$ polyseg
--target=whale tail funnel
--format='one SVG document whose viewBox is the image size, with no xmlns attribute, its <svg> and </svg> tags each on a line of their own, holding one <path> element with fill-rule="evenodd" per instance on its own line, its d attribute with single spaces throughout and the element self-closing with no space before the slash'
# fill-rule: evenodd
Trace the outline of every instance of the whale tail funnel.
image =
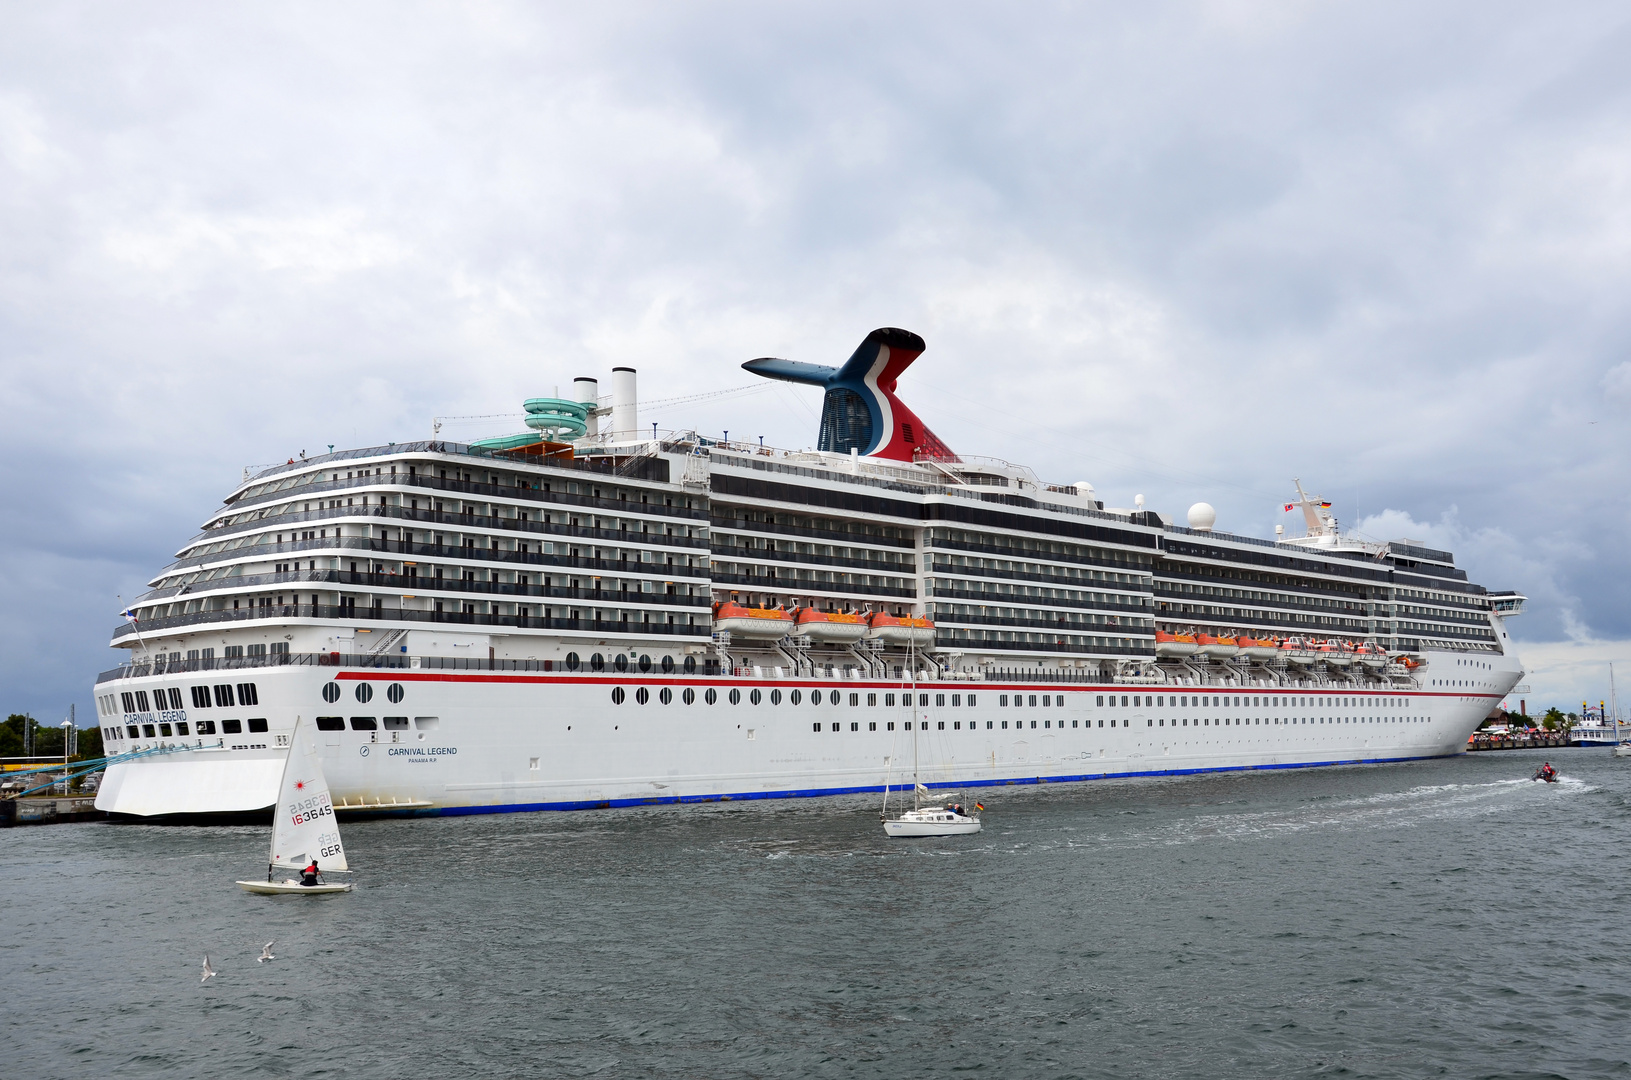
<svg viewBox="0 0 1631 1080">
<path fill-rule="evenodd" d="M 846 453 L 854 449 L 863 455 L 906 461 L 925 459 L 956 461 L 958 457 L 894 394 L 898 378 L 927 347 L 917 334 L 897 328 L 881 328 L 870 333 L 841 368 L 764 357 L 744 364 L 744 369 L 770 378 L 825 387 L 818 446 L 819 450 Z"/>
</svg>

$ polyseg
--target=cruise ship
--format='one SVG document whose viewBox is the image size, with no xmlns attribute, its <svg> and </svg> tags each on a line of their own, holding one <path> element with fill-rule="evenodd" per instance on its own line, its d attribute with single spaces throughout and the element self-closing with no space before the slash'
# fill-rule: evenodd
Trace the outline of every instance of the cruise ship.
<svg viewBox="0 0 1631 1080">
<path fill-rule="evenodd" d="M 191 820 L 268 813 L 295 722 L 314 725 L 339 813 L 459 814 L 827 795 L 907 783 L 913 758 L 925 785 L 956 788 L 1398 761 L 1455 754 L 1523 674 L 1505 625 L 1525 597 L 1472 584 L 1450 555 L 1410 541 L 1372 542 L 1343 533 L 1329 503 L 1294 486 L 1305 534 L 1264 539 L 1218 532 L 1210 506 L 1193 506 L 1182 524 L 1143 505 L 1107 509 L 1088 482 L 1048 483 L 1022 464 L 955 453 L 900 400 L 895 384 L 926 346 L 908 330 L 878 329 L 839 367 L 761 358 L 748 371 L 824 391 L 816 449 L 795 450 L 641 427 L 635 369 L 575 380 L 571 396 L 527 399 L 522 433 L 474 442 L 403 442 L 296 459 L 246 476 L 129 609 L 111 641 L 129 657 L 94 684 L 109 765 L 96 805 L 119 819 Z"/>
</svg>

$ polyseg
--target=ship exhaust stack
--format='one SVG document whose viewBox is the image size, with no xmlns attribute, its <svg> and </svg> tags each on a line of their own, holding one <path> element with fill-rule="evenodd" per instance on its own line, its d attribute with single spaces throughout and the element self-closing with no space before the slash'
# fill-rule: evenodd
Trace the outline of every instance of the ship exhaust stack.
<svg viewBox="0 0 1631 1080">
<path fill-rule="evenodd" d="M 612 439 L 617 442 L 633 442 L 639 437 L 636 379 L 636 369 L 629 367 L 614 367 L 612 375 Z"/>
<path fill-rule="evenodd" d="M 598 407 L 598 380 L 591 377 L 579 377 L 574 380 L 574 399 L 588 406 L 588 412 L 586 418 L 587 429 L 585 438 L 593 439 L 598 437 L 599 430 Z"/>
</svg>

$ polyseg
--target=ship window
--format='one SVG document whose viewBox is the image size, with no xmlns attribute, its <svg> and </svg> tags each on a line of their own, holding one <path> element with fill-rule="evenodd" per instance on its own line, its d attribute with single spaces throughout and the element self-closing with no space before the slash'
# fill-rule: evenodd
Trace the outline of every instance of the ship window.
<svg viewBox="0 0 1631 1080">
<path fill-rule="evenodd" d="M 895 722 L 886 722 L 886 729 L 889 731 L 895 731 Z"/>
<path fill-rule="evenodd" d="M 569 652 L 565 658 L 566 666 L 568 671 L 577 671 L 580 662 L 578 654 L 574 652 Z"/>
<path fill-rule="evenodd" d="M 642 654 L 639 658 L 639 670 L 644 673 L 652 670 L 652 662 L 650 656 Z"/>
<path fill-rule="evenodd" d="M 780 705 L 782 698 L 782 692 L 778 689 L 773 689 L 769 695 L 770 704 L 775 705 Z"/>
<path fill-rule="evenodd" d="M 859 731 L 859 722 L 852 722 L 850 726 L 850 731 Z"/>
<path fill-rule="evenodd" d="M 194 708 L 210 708 L 210 689 L 206 686 L 194 686 L 190 688 L 192 704 Z"/>
<path fill-rule="evenodd" d="M 635 693 L 635 699 L 637 703 L 643 705 L 649 702 L 650 698 L 649 690 L 645 687 L 638 687 Z"/>
<path fill-rule="evenodd" d="M 256 684 L 252 683 L 237 684 L 239 705 L 247 707 L 258 705 L 258 696 Z"/>
<path fill-rule="evenodd" d="M 895 705 L 895 695 L 892 693 L 886 693 L 884 697 L 884 703 L 886 707 L 891 707 Z"/>
<path fill-rule="evenodd" d="M 661 670 L 666 674 L 671 674 L 675 668 L 675 664 L 672 657 L 665 655 L 661 661 Z"/>
<path fill-rule="evenodd" d="M 415 727 L 421 730 L 436 730 L 439 726 L 439 717 L 433 716 L 416 716 L 414 719 Z"/>
<path fill-rule="evenodd" d="M 841 724 L 834 722 L 831 726 L 831 730 L 834 732 L 839 732 Z"/>
<path fill-rule="evenodd" d="M 789 699 L 791 705 L 798 706 L 802 701 L 802 695 L 800 690 L 796 689 L 790 692 Z"/>
<path fill-rule="evenodd" d="M 167 723 L 162 723 L 158 725 L 161 737 L 171 737 L 173 733 L 171 724 Z"/>
<path fill-rule="evenodd" d="M 936 707 L 945 707 L 946 703 L 946 695 L 942 694 L 935 694 L 935 703 Z"/>
<path fill-rule="evenodd" d="M 1006 708 L 1009 704 L 1009 695 L 999 695 L 999 705 Z"/>
<path fill-rule="evenodd" d="M 268 730 L 267 721 L 265 718 L 252 718 L 247 721 L 249 733 L 264 733 Z"/>
<path fill-rule="evenodd" d="M 867 705 L 870 707 L 876 707 L 878 695 L 874 693 L 867 693 Z"/>
<path fill-rule="evenodd" d="M 718 697 L 717 692 L 714 688 L 709 688 L 704 693 L 704 700 L 706 704 L 713 705 L 717 703 Z"/>
<path fill-rule="evenodd" d="M 1104 695 L 1096 695 L 1096 705 L 1100 707 L 1104 706 Z"/>
<path fill-rule="evenodd" d="M 961 704 L 961 695 L 957 694 L 953 694 L 951 697 L 951 703 L 953 707 L 959 707 Z"/>
<path fill-rule="evenodd" d="M 152 724 L 146 724 L 141 726 L 145 738 L 157 738 L 155 726 Z"/>
<path fill-rule="evenodd" d="M 944 720 L 937 723 L 937 730 L 944 730 L 945 724 Z"/>
<path fill-rule="evenodd" d="M 1005 720 L 1001 722 L 1001 728 L 1005 730 L 1008 728 L 1008 721 Z"/>
<path fill-rule="evenodd" d="M 755 706 L 761 704 L 762 696 L 760 690 L 756 689 L 750 690 L 749 698 L 750 704 Z"/>
<path fill-rule="evenodd" d="M 877 722 L 869 722 L 868 729 L 870 731 L 877 731 Z"/>
<path fill-rule="evenodd" d="M 859 706 L 859 693 L 851 693 L 849 696 L 849 704 L 853 707 Z"/>
<path fill-rule="evenodd" d="M 350 720 L 351 729 L 357 731 L 372 731 L 377 729 L 376 719 L 372 717 L 360 717 L 352 716 Z M 259 721 L 262 726 L 258 729 L 254 726 L 258 721 L 250 720 L 250 731 L 265 730 L 265 720 Z"/>
<path fill-rule="evenodd" d="M 1128 703 L 1128 697 L 1124 694 L 1121 698 L 1121 707 L 1127 707 Z"/>
<path fill-rule="evenodd" d="M 629 666 L 629 662 L 627 656 L 620 654 L 614 658 L 614 667 L 617 672 L 626 672 Z"/>
<path fill-rule="evenodd" d="M 685 705 L 690 705 L 695 702 L 696 696 L 694 689 L 686 688 L 682 694 L 682 699 Z"/>
<path fill-rule="evenodd" d="M 822 730 L 822 723 L 817 722 L 813 724 L 813 729 L 812 729 L 814 733 L 820 733 Z"/>
<path fill-rule="evenodd" d="M 683 668 L 686 674 L 693 674 L 697 666 L 695 656 L 686 656 L 684 659 Z"/>
<path fill-rule="evenodd" d="M 611 694 L 611 698 L 614 704 L 622 704 L 625 700 L 626 695 L 623 687 L 614 687 Z"/>
<path fill-rule="evenodd" d="M 223 734 L 240 734 L 242 730 L 242 725 L 241 721 L 234 719 L 230 719 L 221 721 L 221 726 Z M 340 722 L 340 718 L 333 718 L 337 723 Z"/>
<path fill-rule="evenodd" d="M 196 722 L 195 727 L 195 733 L 199 735 L 213 735 L 216 731 L 215 722 L 210 720 L 206 720 Z"/>
<path fill-rule="evenodd" d="M 673 693 L 671 688 L 667 687 L 663 687 L 659 692 L 658 696 L 660 703 L 666 705 L 671 703 L 673 699 Z"/>
<path fill-rule="evenodd" d="M 590 670 L 598 672 L 603 670 L 605 661 L 603 655 L 599 653 L 595 653 L 591 657 L 589 662 Z"/>
<path fill-rule="evenodd" d="M 739 704 L 741 699 L 741 693 L 739 689 L 732 689 L 729 693 L 729 702 L 733 705 Z"/>
<path fill-rule="evenodd" d="M 128 737 L 133 739 L 140 738 L 139 728 L 135 725 L 128 725 L 127 728 Z"/>
<path fill-rule="evenodd" d="M 403 730 L 409 728 L 409 722 L 406 716 L 394 717 L 386 716 L 382 720 L 383 727 L 388 730 Z"/>
<path fill-rule="evenodd" d="M 1155 723 L 1154 720 L 1147 719 L 1147 727 L 1153 727 Z"/>
<path fill-rule="evenodd" d="M 919 707 L 927 707 L 929 702 L 929 694 L 920 694 L 918 702 Z"/>
<path fill-rule="evenodd" d="M 316 717 L 316 723 L 319 730 L 328 731 L 335 731 L 344 730 L 344 717 Z M 234 733 L 238 730 L 236 726 L 227 727 L 227 725 L 236 725 L 238 721 L 223 721 L 223 730 Z"/>
<path fill-rule="evenodd" d="M 234 706 L 234 695 L 232 686 L 228 684 L 221 684 L 213 687 L 215 703 L 217 706 L 229 708 Z"/>
</svg>

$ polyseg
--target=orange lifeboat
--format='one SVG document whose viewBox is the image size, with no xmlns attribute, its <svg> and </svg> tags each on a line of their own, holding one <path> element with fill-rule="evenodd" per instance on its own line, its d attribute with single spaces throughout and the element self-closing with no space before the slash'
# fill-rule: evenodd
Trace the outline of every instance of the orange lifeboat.
<svg viewBox="0 0 1631 1080">
<path fill-rule="evenodd" d="M 1279 653 L 1280 657 L 1291 663 L 1302 665 L 1312 664 L 1318 660 L 1319 654 L 1300 638 L 1287 638 L 1280 644 Z"/>
<path fill-rule="evenodd" d="M 872 614 L 868 621 L 867 637 L 885 642 L 886 644 L 913 645 L 920 648 L 932 647 L 935 641 L 936 632 L 934 623 L 926 617 L 909 615 L 896 617 L 881 611 Z"/>
<path fill-rule="evenodd" d="M 748 607 L 731 601 L 724 601 L 715 606 L 713 628 L 717 631 L 722 631 L 746 638 L 767 639 L 779 639 L 791 631 L 795 625 L 791 615 L 781 607 L 771 608 Z"/>
<path fill-rule="evenodd" d="M 1158 630 L 1155 635 L 1156 641 L 1155 648 L 1157 657 L 1184 657 L 1194 655 L 1199 647 L 1194 635 L 1190 634 L 1174 634 Z"/>
<path fill-rule="evenodd" d="M 1272 637 L 1260 639 L 1242 636 L 1237 638 L 1242 654 L 1253 660 L 1270 660 L 1278 655 L 1280 643 Z"/>
<path fill-rule="evenodd" d="M 797 610 L 795 633 L 817 643 L 848 643 L 860 640 L 868 631 L 866 616 L 860 613 L 824 612 L 807 607 Z"/>
<path fill-rule="evenodd" d="M 1327 640 L 1319 645 L 1317 650 L 1321 659 L 1331 666 L 1340 667 L 1348 667 L 1352 662 L 1351 646 L 1346 643 L 1333 640 Z"/>
<path fill-rule="evenodd" d="M 1238 655 L 1240 648 L 1236 638 L 1230 636 L 1222 637 L 1205 634 L 1197 634 L 1195 638 L 1199 653 L 1211 657 L 1226 658 Z"/>
</svg>

